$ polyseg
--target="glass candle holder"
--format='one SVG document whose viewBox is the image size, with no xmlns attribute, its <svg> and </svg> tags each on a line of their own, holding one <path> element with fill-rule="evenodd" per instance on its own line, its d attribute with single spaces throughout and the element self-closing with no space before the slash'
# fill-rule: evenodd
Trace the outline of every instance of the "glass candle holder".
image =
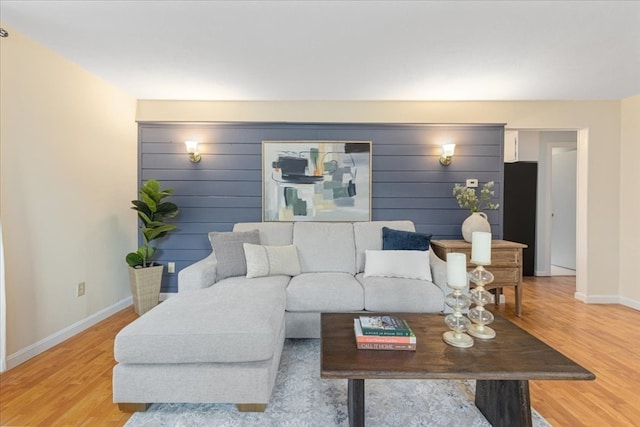
<svg viewBox="0 0 640 427">
<path fill-rule="evenodd" d="M 448 344 L 456 347 L 467 348 L 473 346 L 473 339 L 465 333 L 472 324 L 463 314 L 463 310 L 467 310 L 471 303 L 468 295 L 461 290 L 468 288 L 468 280 L 466 255 L 462 253 L 447 253 L 447 285 L 454 290 L 445 297 L 445 304 L 452 309 L 453 312 L 445 316 L 444 322 L 451 330 L 443 334 L 443 340 Z"/>
<path fill-rule="evenodd" d="M 469 279 L 476 284 L 476 287 L 470 291 L 471 301 L 476 305 L 469 310 L 468 317 L 473 323 L 467 332 L 474 337 L 482 339 L 490 339 L 495 338 L 496 334 L 492 328 L 486 326 L 494 321 L 494 317 L 492 313 L 487 310 L 483 307 L 491 301 L 492 296 L 489 292 L 485 290 L 484 286 L 494 281 L 494 275 L 486 270 L 483 266 L 476 263 L 477 267 L 469 273 Z"/>
<path fill-rule="evenodd" d="M 468 295 L 462 293 L 460 289 L 454 289 L 454 291 L 446 296 L 445 304 L 451 308 L 454 312 L 445 316 L 444 322 L 451 330 L 444 333 L 443 338 L 444 342 L 454 347 L 467 348 L 472 347 L 474 343 L 473 339 L 465 332 L 470 328 L 471 324 L 470 320 L 463 315 L 461 311 L 468 309 L 471 303 Z"/>
</svg>

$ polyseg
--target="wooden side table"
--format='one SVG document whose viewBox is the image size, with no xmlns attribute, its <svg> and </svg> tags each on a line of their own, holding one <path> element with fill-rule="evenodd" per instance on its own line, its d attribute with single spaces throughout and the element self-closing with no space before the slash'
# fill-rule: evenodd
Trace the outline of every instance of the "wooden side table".
<svg viewBox="0 0 640 427">
<path fill-rule="evenodd" d="M 499 304 L 500 296 L 502 293 L 502 287 L 507 286 L 515 286 L 516 314 L 519 318 L 521 316 L 522 278 L 522 251 L 527 245 L 515 242 L 500 240 L 492 240 L 491 257 L 491 265 L 485 268 L 494 275 L 494 280 L 491 284 L 484 286 L 487 290 L 492 289 L 496 289 L 495 298 L 496 305 Z M 431 245 L 436 255 L 446 261 L 446 254 L 452 252 L 463 253 L 467 255 L 467 266 L 468 270 L 474 269 L 475 265 L 470 263 L 471 253 L 471 244 L 463 240 L 432 240 Z"/>
</svg>

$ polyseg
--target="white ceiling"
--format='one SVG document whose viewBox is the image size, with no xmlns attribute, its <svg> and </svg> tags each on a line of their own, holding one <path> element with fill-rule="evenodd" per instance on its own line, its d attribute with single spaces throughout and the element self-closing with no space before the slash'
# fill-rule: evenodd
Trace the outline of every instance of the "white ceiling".
<svg viewBox="0 0 640 427">
<path fill-rule="evenodd" d="M 0 1 L 1 23 L 28 36 L 125 90 L 138 99 L 249 100 L 553 100 L 618 99 L 640 94 L 640 1 L 214 1 Z"/>
</svg>

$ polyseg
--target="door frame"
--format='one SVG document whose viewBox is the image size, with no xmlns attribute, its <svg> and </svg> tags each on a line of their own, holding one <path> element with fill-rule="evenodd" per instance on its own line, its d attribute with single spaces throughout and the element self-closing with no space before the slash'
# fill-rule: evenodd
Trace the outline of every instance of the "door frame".
<svg viewBox="0 0 640 427">
<path fill-rule="evenodd" d="M 540 231 L 536 233 L 536 255 L 535 276 L 551 276 L 552 223 L 553 208 L 552 203 L 552 191 L 553 177 L 552 170 L 553 148 L 577 148 L 577 143 L 569 142 L 547 142 L 539 144 L 539 168 L 537 202 L 536 229 Z M 577 273 L 577 252 L 578 240 L 576 227 L 576 275 Z M 576 176 L 576 203 L 577 203 L 578 184 Z M 577 228 L 577 215 L 575 223 Z M 576 204 L 576 212 L 578 212 L 578 208 Z"/>
<path fill-rule="evenodd" d="M 587 207 L 588 199 L 588 168 L 589 128 L 524 128 L 514 127 L 507 130 L 540 132 L 555 131 L 577 131 L 577 163 L 576 196 L 576 290 L 574 297 L 579 300 L 586 302 L 588 275 L 587 267 L 588 263 L 588 211 Z M 545 161 L 541 162 L 542 152 L 540 152 L 538 176 L 544 175 L 544 181 L 538 179 L 536 225 L 536 257 L 535 276 L 550 275 L 550 271 L 551 195 L 551 147 L 558 146 L 563 143 L 547 143 L 545 149 Z M 546 260 L 546 268 L 540 268 L 539 260 Z M 541 202 L 546 202 L 545 211 L 541 211 Z M 549 200 L 541 200 L 542 196 Z M 544 213 L 544 219 L 540 220 Z"/>
</svg>

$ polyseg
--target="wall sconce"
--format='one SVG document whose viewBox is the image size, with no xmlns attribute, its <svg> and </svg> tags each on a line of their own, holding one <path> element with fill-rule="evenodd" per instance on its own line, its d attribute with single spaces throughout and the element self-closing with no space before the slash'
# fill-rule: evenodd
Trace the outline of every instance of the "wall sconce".
<svg viewBox="0 0 640 427">
<path fill-rule="evenodd" d="M 446 144 L 442 145 L 442 153 L 439 160 L 440 164 L 444 166 L 447 166 L 451 164 L 453 155 L 454 155 L 455 149 L 456 144 Z"/>
<path fill-rule="evenodd" d="M 190 140 L 186 140 L 188 141 L 185 141 L 186 150 L 189 154 L 189 157 L 190 161 L 195 163 L 200 161 L 201 159 L 201 155 L 199 151 L 198 150 L 198 141 Z"/>
</svg>

